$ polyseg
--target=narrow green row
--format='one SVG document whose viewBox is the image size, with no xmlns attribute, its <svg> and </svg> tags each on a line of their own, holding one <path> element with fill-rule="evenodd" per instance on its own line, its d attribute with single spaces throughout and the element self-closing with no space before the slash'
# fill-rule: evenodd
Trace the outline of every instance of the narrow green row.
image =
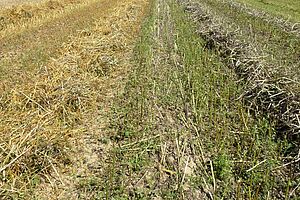
<svg viewBox="0 0 300 200">
<path fill-rule="evenodd" d="M 144 23 L 141 38 L 136 48 L 135 67 L 126 86 L 125 92 L 117 103 L 112 118 L 112 125 L 116 133 L 112 138 L 116 147 L 111 152 L 111 164 L 107 173 L 108 184 L 105 189 L 111 198 L 118 199 L 147 199 L 158 197 L 165 199 L 214 199 L 281 199 L 289 196 L 291 192 L 297 185 L 297 181 L 294 176 L 283 168 L 275 169 L 283 164 L 281 158 L 288 146 L 287 141 L 277 141 L 271 122 L 267 119 L 254 119 L 248 112 L 242 101 L 238 98 L 244 90 L 234 72 L 222 64 L 216 53 L 203 48 L 205 43 L 196 33 L 196 26 L 185 12 L 183 8 L 173 1 L 155 0 L 152 5 L 151 14 Z"/>
</svg>

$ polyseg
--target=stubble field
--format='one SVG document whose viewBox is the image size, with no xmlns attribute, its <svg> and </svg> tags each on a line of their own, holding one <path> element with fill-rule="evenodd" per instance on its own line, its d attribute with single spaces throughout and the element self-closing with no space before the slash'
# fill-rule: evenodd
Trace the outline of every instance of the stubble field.
<svg viewBox="0 0 300 200">
<path fill-rule="evenodd" d="M 216 0 L 48 0 L 39 2 L 1 1 L 0 15 L 0 199 L 236 199 L 299 199 L 300 193 L 300 45 L 299 6 L 296 1 Z"/>
</svg>

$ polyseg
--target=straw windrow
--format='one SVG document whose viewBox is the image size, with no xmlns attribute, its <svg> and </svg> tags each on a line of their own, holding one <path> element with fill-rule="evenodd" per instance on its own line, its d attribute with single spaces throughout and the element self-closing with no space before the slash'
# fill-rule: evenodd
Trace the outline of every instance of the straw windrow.
<svg viewBox="0 0 300 200">
<path fill-rule="evenodd" d="M 249 40 L 241 40 L 243 34 L 242 30 L 236 29 L 234 25 L 226 23 L 225 18 L 220 18 L 204 3 L 200 4 L 192 1 L 183 1 L 187 11 L 191 13 L 191 18 L 198 23 L 198 33 L 206 42 L 206 48 L 217 51 L 225 63 L 232 67 L 244 82 L 245 86 L 245 92 L 240 98 L 244 99 L 256 116 L 262 115 L 266 115 L 277 121 L 277 130 L 279 134 L 287 134 L 293 142 L 299 141 L 300 125 L 299 117 L 300 113 L 300 97 L 297 92 L 299 88 L 298 77 L 295 78 L 289 77 L 274 75 L 272 69 L 272 63 L 267 63 L 263 58 L 268 56 L 266 52 L 256 46 Z"/>
</svg>

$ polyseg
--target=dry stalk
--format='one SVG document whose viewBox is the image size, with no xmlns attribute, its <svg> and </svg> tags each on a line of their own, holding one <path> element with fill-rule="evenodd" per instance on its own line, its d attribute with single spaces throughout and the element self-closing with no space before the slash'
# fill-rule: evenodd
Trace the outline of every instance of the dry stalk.
<svg viewBox="0 0 300 200">
<path fill-rule="evenodd" d="M 286 134 L 294 142 L 299 141 L 300 125 L 299 119 L 300 111 L 300 96 L 289 89 L 289 84 L 294 81 L 285 77 L 275 78 L 266 70 L 268 68 L 260 55 L 255 54 L 256 49 L 245 41 L 240 41 L 234 36 L 241 33 L 237 30 L 231 31 L 230 27 L 224 27 L 221 21 L 216 20 L 213 13 L 204 4 L 194 3 L 188 0 L 186 1 L 179 1 L 186 7 L 186 11 L 191 13 L 191 18 L 199 24 L 198 33 L 206 42 L 206 48 L 217 50 L 223 61 L 233 68 L 246 85 L 244 94 L 241 96 L 247 103 L 256 116 L 263 115 L 267 115 L 277 121 L 277 132 L 280 134 Z"/>
<path fill-rule="evenodd" d="M 92 121 L 104 99 L 103 95 L 108 95 L 106 89 L 113 80 L 109 80 L 110 75 L 119 67 L 125 70 L 128 65 L 134 39 L 138 30 L 137 24 L 140 20 L 142 7 L 138 6 L 142 1 L 137 0 L 136 6 L 134 1 L 124 2 L 112 11 L 107 18 L 99 19 L 94 27 L 89 30 L 84 30 L 80 32 L 67 43 L 62 45 L 60 57 L 33 71 L 24 71 L 10 75 L 11 78 L 1 80 L 0 85 L 0 165 L 1 179 L 0 183 L 3 189 L 12 188 L 26 190 L 32 177 L 38 174 L 42 176 L 44 181 L 56 185 L 53 176 L 58 178 L 60 183 L 65 183 L 59 169 L 70 163 L 73 146 L 88 127 L 84 122 Z M 75 2 L 72 0 L 66 0 L 65 2 Z M 113 81 L 119 81 L 115 77 Z M 14 180 L 13 186 L 10 184 Z"/>
</svg>

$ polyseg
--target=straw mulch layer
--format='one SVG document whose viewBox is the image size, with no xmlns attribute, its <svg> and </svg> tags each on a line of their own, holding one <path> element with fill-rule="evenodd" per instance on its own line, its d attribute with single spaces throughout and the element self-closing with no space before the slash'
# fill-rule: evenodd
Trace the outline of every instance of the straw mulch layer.
<svg viewBox="0 0 300 200">
<path fill-rule="evenodd" d="M 61 182 L 66 171 L 81 154 L 77 152 L 80 139 L 90 132 L 93 126 L 97 128 L 102 125 L 92 124 L 98 116 L 99 109 L 106 107 L 108 103 L 119 90 L 123 80 L 129 68 L 131 53 L 134 45 L 134 41 L 138 33 L 146 2 L 142 0 L 125 0 L 119 2 L 116 8 L 108 11 L 106 16 L 98 20 L 93 28 L 87 30 L 83 30 L 62 47 L 60 57 L 32 72 L 11 75 L 11 79 L 5 79 L 0 82 L 0 174 L 0 197 L 14 197 L 41 183 L 54 183 L 58 178 Z"/>
<path fill-rule="evenodd" d="M 23 22 L 46 14 L 65 9 L 66 6 L 73 5 L 82 3 L 86 2 L 83 0 L 50 0 L 37 4 L 28 4 L 12 6 L 10 8 L 6 8 L 0 9 L 0 30 L 4 29 L 8 26 L 14 24 L 20 24 Z"/>
</svg>

